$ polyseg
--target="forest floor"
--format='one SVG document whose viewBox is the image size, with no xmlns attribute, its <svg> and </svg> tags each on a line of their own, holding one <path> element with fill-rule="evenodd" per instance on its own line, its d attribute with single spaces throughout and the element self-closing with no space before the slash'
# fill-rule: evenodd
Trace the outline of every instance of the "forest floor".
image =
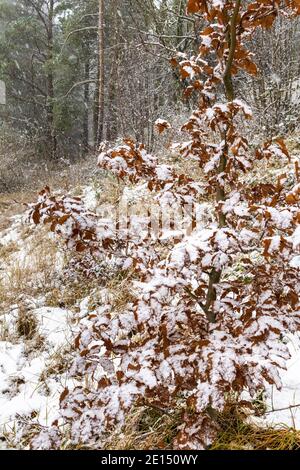
<svg viewBox="0 0 300 470">
<path fill-rule="evenodd" d="M 73 388 L 74 380 L 68 375 L 74 352 L 73 344 L 79 322 L 97 303 L 97 281 L 87 282 L 79 276 L 75 279 L 66 277 L 67 258 L 46 228 L 37 230 L 26 218 L 26 204 L 36 199 L 36 192 L 31 190 L 0 194 L 0 448 L 27 448 L 30 437 L 20 440 L 16 423 L 28 422 L 48 426 L 59 416 L 59 396 L 66 387 Z M 218 449 L 274 448 L 279 449 L 300 448 L 300 350 L 298 337 L 288 337 L 292 356 L 287 369 L 282 375 L 283 387 L 281 392 L 269 387 L 267 395 L 257 398 L 257 414 L 241 418 L 239 413 L 231 409 L 221 417 L 221 434 L 213 448 Z M 109 448 L 156 448 L 163 437 L 167 443 L 175 425 L 169 418 L 140 408 L 131 414 L 120 442 L 115 435 L 115 441 L 108 444 Z M 72 188 L 72 194 L 81 194 L 89 210 L 94 210 L 102 201 L 102 195 L 113 182 L 109 181 L 103 182 L 99 191 L 99 185 L 92 183 L 94 176 L 84 184 L 80 180 Z M 109 192 L 110 201 L 118 198 L 118 188 L 111 185 Z M 122 290 L 121 281 L 113 283 L 117 296 Z M 70 189 L 72 184 L 67 184 L 62 190 Z M 61 180 L 55 188 L 61 187 Z"/>
</svg>

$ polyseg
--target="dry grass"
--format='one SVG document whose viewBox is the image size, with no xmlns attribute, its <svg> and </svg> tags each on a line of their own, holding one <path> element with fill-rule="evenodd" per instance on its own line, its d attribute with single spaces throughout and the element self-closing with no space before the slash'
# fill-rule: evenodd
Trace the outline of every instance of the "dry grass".
<svg viewBox="0 0 300 470">
<path fill-rule="evenodd" d="M 122 195 L 124 188 L 124 184 L 119 181 L 114 177 L 110 175 L 103 176 L 97 183 L 96 188 L 98 196 L 99 203 L 99 207 L 102 205 L 112 205 L 114 206 L 118 204 Z"/>
<path fill-rule="evenodd" d="M 260 427 L 246 423 L 243 415 L 241 415 L 236 407 L 228 406 L 224 413 L 220 414 L 219 421 L 221 429 L 218 438 L 211 448 L 211 450 L 300 450 L 300 431 L 285 426 L 269 427 Z"/>
<path fill-rule="evenodd" d="M 27 204 L 31 202 L 35 199 L 36 195 L 34 192 L 26 191 L 27 192 L 21 191 L 20 192 L 2 193 L 0 191 L 0 232 L 9 229 L 11 225 L 11 218 L 23 212 Z M 0 241 L 1 244 L 1 238 Z"/>
<path fill-rule="evenodd" d="M 300 450 L 300 432 L 284 426 L 272 427 L 260 427 L 246 423 L 244 414 L 239 413 L 237 408 L 229 405 L 225 411 L 219 415 L 218 420 L 220 430 L 216 440 L 209 450 Z M 114 434 L 109 438 L 106 448 L 110 450 L 150 450 L 161 449 L 168 450 L 172 449 L 172 442 L 177 433 L 176 429 L 182 423 L 180 410 L 171 414 L 165 414 L 157 410 L 150 408 L 137 408 L 130 413 L 128 417 L 122 433 Z"/>
<path fill-rule="evenodd" d="M 300 142 L 299 138 L 298 133 L 293 134 L 293 133 L 286 138 L 285 139 L 285 143 L 291 155 L 292 154 L 299 154 L 300 148 Z"/>
<path fill-rule="evenodd" d="M 11 336 L 10 327 L 7 320 L 4 316 L 0 315 L 0 341 L 6 341 L 10 340 Z M 1 302 L 1 298 L 0 300 Z"/>
<path fill-rule="evenodd" d="M 54 288 L 50 290 L 46 293 L 46 303 L 48 307 L 70 308 L 76 306 L 79 300 L 87 297 L 95 286 L 95 281 L 91 282 L 86 282 L 86 279 L 85 282 L 79 283 L 66 282 L 63 286 Z"/>
<path fill-rule="evenodd" d="M 97 160 L 95 155 L 91 155 L 79 158 L 79 155 L 76 161 L 61 158 L 54 162 L 40 147 L 40 141 L 31 141 L 22 134 L 17 133 L 8 128 L 1 127 L 0 132 L 0 193 L 11 193 L 15 191 L 24 191 L 25 187 L 27 192 L 31 191 L 35 192 L 40 190 L 46 185 L 66 191 L 72 190 L 84 182 L 86 183 L 89 177 L 95 172 L 96 162 Z"/>
<path fill-rule="evenodd" d="M 176 435 L 178 427 L 182 422 L 180 409 L 169 415 L 154 408 L 140 407 L 133 410 L 129 413 L 123 431 L 114 433 L 107 437 L 106 444 L 100 449 L 109 450 L 172 450 L 172 442 Z M 244 417 L 236 412 L 236 408 L 229 406 L 226 411 L 219 416 L 220 433 L 214 444 L 210 447 L 209 451 L 230 450 L 270 450 L 275 451 L 300 450 L 300 432 L 286 427 L 270 428 L 261 428 L 245 423 Z M 18 442 L 18 448 L 25 448 L 40 429 L 27 419 L 23 422 L 28 428 L 28 433 L 24 433 L 22 443 Z M 89 450 L 88 446 L 79 443 L 75 445 L 70 444 L 68 430 L 66 427 L 64 441 L 61 450 Z M 17 432 L 11 429 L 6 433 L 4 433 L 8 446 L 16 448 L 16 442 Z M 51 375 L 55 371 L 49 371 Z"/>
<path fill-rule="evenodd" d="M 2 271 L 0 279 L 0 305 L 3 307 L 13 304 L 19 299 L 23 297 L 35 297 L 43 295 L 53 288 L 55 281 L 55 269 L 57 250 L 55 243 L 42 233 L 38 233 L 32 240 L 27 241 L 24 235 L 26 247 L 18 245 L 14 242 L 0 248 Z M 18 255 L 21 248 L 23 250 L 21 258 Z"/>
<path fill-rule="evenodd" d="M 122 433 L 112 435 L 107 442 L 106 449 L 111 450 L 138 450 L 171 449 L 171 443 L 176 433 L 176 429 L 180 422 L 180 412 L 172 414 L 165 414 L 153 408 L 148 408 L 147 407 L 134 409 L 129 415 Z"/>
<path fill-rule="evenodd" d="M 36 318 L 33 314 L 33 313 L 29 311 L 23 307 L 24 308 L 19 308 L 18 313 L 18 315 L 16 323 L 16 329 L 18 336 L 24 337 L 25 340 L 29 340 L 33 339 L 36 334 L 38 330 L 38 324 Z"/>
<path fill-rule="evenodd" d="M 132 287 L 130 281 L 134 273 L 130 271 L 126 273 L 120 272 L 115 274 L 115 275 L 107 284 L 107 288 L 110 293 L 113 300 L 113 307 L 115 312 L 119 312 L 123 310 L 129 303 L 135 299 L 134 292 L 129 288 Z"/>
</svg>

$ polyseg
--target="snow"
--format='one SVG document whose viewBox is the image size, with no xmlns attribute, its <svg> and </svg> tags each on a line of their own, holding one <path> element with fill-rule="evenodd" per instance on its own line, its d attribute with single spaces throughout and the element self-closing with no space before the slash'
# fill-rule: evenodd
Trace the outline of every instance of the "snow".
<svg viewBox="0 0 300 470">
<path fill-rule="evenodd" d="M 280 211 L 272 207 L 268 207 L 268 212 L 270 213 L 272 220 L 276 225 L 277 227 L 281 229 L 285 229 L 289 227 L 293 219 L 293 213 L 286 209 L 287 210 Z"/>
<path fill-rule="evenodd" d="M 290 262 L 290 266 L 294 268 L 300 268 L 300 256 L 295 256 L 295 258 L 294 256 Z"/>
<path fill-rule="evenodd" d="M 267 403 L 267 413 L 263 419 L 263 423 L 271 425 L 285 425 L 296 429 L 300 429 L 300 345 L 299 338 L 289 335 L 288 339 L 289 343 L 288 344 L 292 357 L 288 362 L 286 372 L 282 373 L 282 388 L 279 392 L 275 387 L 270 388 Z"/>
<path fill-rule="evenodd" d="M 138 373 L 136 378 L 139 380 L 140 379 L 142 383 L 145 383 L 150 389 L 155 387 L 157 383 L 157 381 L 153 372 L 148 368 L 144 367 L 144 369 L 143 367 L 139 373 Z"/>
<path fill-rule="evenodd" d="M 293 243 L 293 248 L 296 250 L 300 245 L 300 224 L 295 231 L 292 237 Z"/>
<path fill-rule="evenodd" d="M 11 226 L 6 230 L 0 233 L 0 245 L 1 245 L 5 246 L 10 244 L 11 243 L 18 243 L 21 241 L 20 238 L 20 232 L 24 220 L 24 216 L 22 215 L 18 215 L 10 218 Z"/>
<path fill-rule="evenodd" d="M 67 341 L 71 340 L 71 332 L 66 328 L 69 324 L 69 319 L 72 314 L 70 311 L 59 308 L 42 307 L 34 311 L 34 313 L 38 321 L 40 333 L 55 347 L 60 347 L 64 345 Z"/>
<path fill-rule="evenodd" d="M 22 299 L 16 297 L 16 305 L 11 305 L 0 312 L 0 437 L 3 432 L 14 428 L 15 423 L 23 419 L 31 420 L 42 425 L 49 425 L 58 417 L 59 409 L 59 396 L 68 383 L 71 388 L 73 381 L 68 378 L 68 372 L 56 373 L 47 372 L 57 365 L 58 358 L 69 348 L 73 341 L 74 333 L 71 321 L 73 313 L 66 309 L 45 306 L 45 297 L 41 295 L 35 298 L 22 295 Z M 33 262 L 32 255 L 34 232 L 24 236 L 24 215 L 19 215 L 11 218 L 11 228 L 0 233 L 0 243 L 5 246 L 14 243 L 15 247 L 7 261 L 3 260 L 2 281 L 5 286 L 8 268 L 10 264 L 24 269 Z M 26 339 L 18 333 L 17 325 L 20 309 L 36 320 L 37 330 L 32 339 Z M 57 264 L 52 268 L 59 270 L 61 266 L 61 257 L 58 256 Z"/>
<path fill-rule="evenodd" d="M 211 41 L 212 43 L 210 36 L 208 35 L 201 35 L 202 45 L 208 48 L 212 47 L 211 46 Z"/>
<path fill-rule="evenodd" d="M 87 210 L 91 211 L 95 211 L 99 203 L 97 195 L 97 191 L 92 187 L 88 186 L 84 188 L 82 199 L 85 206 Z"/>
<path fill-rule="evenodd" d="M 269 252 L 271 253 L 275 251 L 279 250 L 280 246 L 281 238 L 280 236 L 275 236 L 271 238 L 271 243 L 269 248 Z"/>
<path fill-rule="evenodd" d="M 133 187 L 127 186 L 124 189 L 121 202 L 125 204 L 128 203 L 134 203 L 138 202 L 143 198 L 148 196 L 149 192 L 147 183 L 141 183 L 143 184 L 138 184 Z"/>
<path fill-rule="evenodd" d="M 158 165 L 156 169 L 156 174 L 159 180 L 164 181 L 171 180 L 172 178 L 172 172 L 171 168 L 167 165 Z"/>
<path fill-rule="evenodd" d="M 244 102 L 240 100 L 236 99 L 233 102 L 239 106 L 243 111 L 245 115 L 251 117 L 253 114 L 251 108 Z"/>
<path fill-rule="evenodd" d="M 43 345 L 42 349 L 38 349 L 28 352 L 26 342 L 20 337 L 15 344 L 9 341 L 0 341 L 0 431 L 13 425 L 15 420 L 21 416 L 30 417 L 34 411 L 37 416 L 38 422 L 43 425 L 50 424 L 58 416 L 58 401 L 61 393 L 69 381 L 66 374 L 58 378 L 52 376 L 42 381 L 42 375 L 53 363 L 53 354 L 68 345 L 72 336 L 69 321 L 70 311 L 58 308 L 43 307 L 32 311 L 31 314 L 35 316 L 38 322 L 39 333 L 42 337 Z M 9 325 L 10 329 L 14 327 L 18 309 L 14 309 L 4 318 Z"/>
<path fill-rule="evenodd" d="M 191 79 L 193 79 L 195 75 L 195 71 L 194 70 L 191 66 L 187 65 L 184 65 L 182 68 L 184 69 Z"/>
<path fill-rule="evenodd" d="M 222 0 L 212 0 L 213 7 L 215 8 L 219 8 L 219 9 L 223 8 L 224 4 L 224 1 Z"/>
</svg>

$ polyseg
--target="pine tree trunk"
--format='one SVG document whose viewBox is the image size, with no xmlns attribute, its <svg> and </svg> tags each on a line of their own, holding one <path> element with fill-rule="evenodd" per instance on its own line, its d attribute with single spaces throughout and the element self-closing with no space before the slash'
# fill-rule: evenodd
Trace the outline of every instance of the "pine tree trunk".
<svg viewBox="0 0 300 470">
<path fill-rule="evenodd" d="M 105 96 L 105 92 L 104 88 L 105 84 L 104 77 L 105 66 L 104 59 L 104 0 L 99 0 L 99 14 L 98 37 L 98 68 L 99 72 L 98 85 L 98 109 L 97 136 L 96 143 L 98 147 L 104 137 L 104 116 Z"/>
<path fill-rule="evenodd" d="M 86 61 L 84 67 L 85 80 L 87 81 L 84 86 L 84 104 L 85 108 L 84 111 L 83 134 L 83 149 L 85 153 L 89 147 L 89 106 L 90 90 L 90 86 L 88 81 L 90 78 L 90 61 L 89 57 L 90 57 L 89 51 L 87 51 L 86 58 L 87 56 Z"/>
<path fill-rule="evenodd" d="M 49 5 L 49 9 L 48 36 L 47 38 L 48 42 L 47 46 L 48 46 L 47 64 L 48 68 L 47 77 L 47 87 L 46 108 L 47 118 L 48 134 L 47 139 L 50 147 L 50 151 L 52 159 L 57 159 L 57 139 L 55 127 L 54 104 L 54 100 L 55 96 L 54 87 L 53 61 L 54 53 L 53 32 L 54 20 L 54 0 L 50 0 Z"/>
<path fill-rule="evenodd" d="M 106 139 L 109 141 L 114 141 L 117 137 L 118 133 L 117 112 L 117 96 L 118 80 L 119 58 L 119 47 L 114 47 L 112 57 L 111 55 L 110 73 L 110 77 L 108 87 L 108 98 L 107 100 L 109 108 L 109 121 L 107 127 Z M 110 23 L 111 35 L 111 45 L 115 46 L 118 42 L 118 33 L 117 10 L 117 2 L 114 1 L 112 7 Z"/>
</svg>

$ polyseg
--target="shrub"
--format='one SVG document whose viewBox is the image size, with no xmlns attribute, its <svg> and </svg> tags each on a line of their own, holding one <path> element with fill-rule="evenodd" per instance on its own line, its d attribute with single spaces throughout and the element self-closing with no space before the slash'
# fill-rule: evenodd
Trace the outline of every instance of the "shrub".
<svg viewBox="0 0 300 470">
<path fill-rule="evenodd" d="M 251 53 L 246 49 L 246 41 L 257 28 L 270 28 L 280 13 L 291 16 L 300 14 L 299 1 L 271 1 L 257 2 L 188 0 L 187 5 L 188 13 L 201 13 L 207 25 L 200 35 L 202 41 L 198 55 L 190 58 L 181 54 L 172 60 L 172 65 L 179 68 L 182 78 L 188 82 L 186 94 L 199 93 L 199 105 L 183 128 L 188 135 L 188 141 L 172 147 L 186 159 L 195 160 L 203 172 L 203 182 L 199 183 L 184 175 L 178 175 L 171 167 L 161 164 L 140 145 L 130 140 L 111 150 L 102 145 L 98 164 L 122 180 L 137 184 L 144 182 L 160 204 L 163 212 L 174 203 L 196 209 L 200 196 L 215 200 L 212 215 L 206 226 L 197 227 L 197 220 L 192 217 L 190 230 L 182 237 L 166 237 L 159 233 L 157 237 L 149 237 L 149 232 L 140 230 L 132 238 L 126 225 L 122 230 L 100 229 L 94 216 L 86 212 L 79 201 L 57 200 L 47 190 L 42 193 L 37 204 L 32 205 L 31 216 L 35 223 L 50 222 L 52 230 L 64 238 L 68 246 L 79 251 L 89 250 L 93 255 L 118 260 L 122 270 L 133 270 L 131 281 L 135 296 L 117 313 L 110 298 L 83 323 L 75 344 L 78 354 L 71 369 L 76 376 L 89 376 L 88 385 L 65 390 L 61 397 L 61 420 L 37 434 L 32 443 L 34 448 L 60 448 L 63 425 L 69 424 L 72 444 L 80 443 L 99 448 L 103 446 L 107 433 L 123 425 L 128 411 L 134 406 L 152 406 L 170 413 L 180 407 L 183 417 L 172 446 L 182 449 L 206 449 L 215 439 L 218 428 L 217 414 L 224 410 L 229 394 L 239 395 L 246 389 L 253 397 L 269 384 L 281 385 L 279 370 L 286 367 L 289 351 L 281 336 L 287 331 L 294 333 L 299 330 L 299 269 L 293 260 L 300 248 L 299 173 L 296 165 L 292 183 L 286 186 L 287 175 L 279 176 L 277 183 L 251 185 L 245 176 L 257 161 L 275 156 L 288 162 L 289 156 L 283 140 L 267 142 L 253 152 L 246 138 L 240 134 L 238 123 L 241 119 L 251 119 L 251 109 L 234 95 L 234 76 L 241 69 L 255 76 L 258 72 Z M 160 119 L 157 130 L 168 132 L 169 124 Z"/>
</svg>

